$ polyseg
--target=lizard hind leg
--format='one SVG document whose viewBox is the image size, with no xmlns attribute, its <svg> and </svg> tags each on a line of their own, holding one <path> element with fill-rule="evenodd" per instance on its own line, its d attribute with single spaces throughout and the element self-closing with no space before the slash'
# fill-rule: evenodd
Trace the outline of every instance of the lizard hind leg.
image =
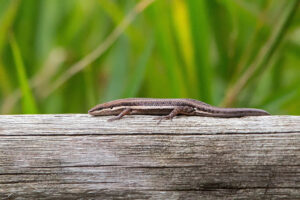
<svg viewBox="0 0 300 200">
<path fill-rule="evenodd" d="M 130 114 L 131 111 L 133 111 L 129 108 L 125 108 L 122 112 L 118 113 L 120 114 L 112 118 L 108 119 L 108 121 L 112 121 L 121 119 L 123 116 Z"/>
<path fill-rule="evenodd" d="M 161 116 L 156 119 L 160 120 L 158 121 L 158 125 L 162 120 L 171 120 L 176 116 L 180 114 L 187 115 L 192 115 L 194 113 L 194 109 L 192 107 L 186 106 L 177 106 L 179 107 L 175 107 L 169 114 L 165 116 Z"/>
</svg>

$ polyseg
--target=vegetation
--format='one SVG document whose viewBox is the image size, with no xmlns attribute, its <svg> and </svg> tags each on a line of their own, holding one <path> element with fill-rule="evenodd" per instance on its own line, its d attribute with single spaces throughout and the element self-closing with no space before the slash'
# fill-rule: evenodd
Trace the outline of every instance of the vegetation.
<svg viewBox="0 0 300 200">
<path fill-rule="evenodd" d="M 168 0 L 63 0 L 0 0 L 0 114 L 23 113 L 86 113 L 88 109 L 98 103 L 119 98 L 134 97 L 181 98 L 195 98 L 217 106 L 263 108 L 273 114 L 300 114 L 300 27 L 299 0 L 259 0 L 255 1 L 239 0 L 178 0 L 174 1 Z"/>
</svg>

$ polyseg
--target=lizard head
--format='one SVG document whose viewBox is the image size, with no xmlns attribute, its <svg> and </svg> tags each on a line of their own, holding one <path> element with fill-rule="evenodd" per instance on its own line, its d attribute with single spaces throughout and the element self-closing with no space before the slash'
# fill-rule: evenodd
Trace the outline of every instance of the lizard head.
<svg viewBox="0 0 300 200">
<path fill-rule="evenodd" d="M 100 104 L 94 107 L 88 111 L 89 114 L 95 116 L 102 115 L 116 115 L 120 113 L 124 108 L 124 107 L 116 105 L 115 104 L 114 102 L 109 102 L 101 104 Z"/>
</svg>

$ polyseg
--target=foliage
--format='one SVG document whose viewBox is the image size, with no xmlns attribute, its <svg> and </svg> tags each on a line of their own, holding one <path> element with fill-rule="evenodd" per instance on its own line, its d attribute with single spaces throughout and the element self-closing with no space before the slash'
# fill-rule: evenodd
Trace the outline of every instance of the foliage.
<svg viewBox="0 0 300 200">
<path fill-rule="evenodd" d="M 85 113 L 91 107 L 98 103 L 119 98 L 134 97 L 181 98 L 195 98 L 214 105 L 237 107 L 254 107 L 266 109 L 273 114 L 300 114 L 300 27 L 299 0 L 282 1 L 278 0 L 251 1 L 241 0 L 179 0 L 175 1 L 167 0 L 88 0 L 42 0 L 0 0 L 0 113 Z"/>
</svg>

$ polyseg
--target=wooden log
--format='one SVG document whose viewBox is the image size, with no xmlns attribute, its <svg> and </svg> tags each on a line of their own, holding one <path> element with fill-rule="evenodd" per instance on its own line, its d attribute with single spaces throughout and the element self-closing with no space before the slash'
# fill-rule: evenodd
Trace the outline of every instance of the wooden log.
<svg viewBox="0 0 300 200">
<path fill-rule="evenodd" d="M 158 125 L 155 116 L 127 116 L 118 121 L 107 122 L 108 117 L 94 117 L 84 114 L 71 114 L 67 115 L 6 115 L 0 116 L 0 199 L 46 199 L 63 198 L 118 199 L 300 199 L 300 116 L 265 116 L 224 119 L 218 118 L 196 117 L 177 117 L 171 121 L 163 121 Z"/>
</svg>

